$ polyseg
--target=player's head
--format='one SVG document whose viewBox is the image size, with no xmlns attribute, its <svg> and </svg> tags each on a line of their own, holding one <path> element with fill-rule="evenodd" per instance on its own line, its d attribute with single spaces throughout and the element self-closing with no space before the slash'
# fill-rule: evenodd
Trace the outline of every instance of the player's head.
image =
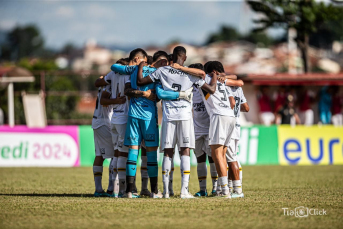
<svg viewBox="0 0 343 229">
<path fill-rule="evenodd" d="M 170 66 L 173 62 L 173 54 L 170 54 L 167 56 L 170 58 L 168 58 Z"/>
<path fill-rule="evenodd" d="M 289 108 L 293 108 L 294 106 L 294 97 L 292 95 L 288 95 L 286 99 L 286 103 Z"/>
<path fill-rule="evenodd" d="M 214 73 L 218 75 L 220 73 L 224 73 L 224 71 L 225 73 L 224 68 L 221 62 L 217 61 L 213 61 L 209 64 L 208 64 L 207 68 L 207 72 L 210 73 Z"/>
<path fill-rule="evenodd" d="M 147 64 L 150 65 L 153 63 L 153 57 L 149 55 L 147 58 Z"/>
<path fill-rule="evenodd" d="M 156 68 L 162 67 L 168 65 L 169 55 L 164 51 L 158 51 L 154 53 L 153 58 L 153 66 Z"/>
<path fill-rule="evenodd" d="M 127 57 L 128 58 L 123 58 L 119 59 L 116 63 L 123 65 L 128 65 L 129 63 L 129 58 Z"/>
<path fill-rule="evenodd" d="M 187 67 L 192 68 L 196 68 L 197 69 L 204 70 L 204 66 L 200 63 L 194 63 L 196 64 L 192 64 Z"/>
<path fill-rule="evenodd" d="M 186 53 L 186 49 L 182 46 L 178 46 L 174 48 L 173 53 L 173 62 L 175 63 L 179 63 L 177 64 L 183 65 L 183 64 L 186 60 L 187 58 Z"/>
<path fill-rule="evenodd" d="M 136 49 L 135 49 L 130 52 L 129 59 L 130 63 L 128 64 L 133 65 L 138 65 L 143 61 L 147 61 L 147 56 L 148 56 L 145 50 L 141 49 L 142 48 L 138 48 Z"/>
<path fill-rule="evenodd" d="M 205 73 L 210 73 L 207 71 L 208 65 L 213 61 L 209 61 L 205 63 L 204 68 Z"/>
</svg>

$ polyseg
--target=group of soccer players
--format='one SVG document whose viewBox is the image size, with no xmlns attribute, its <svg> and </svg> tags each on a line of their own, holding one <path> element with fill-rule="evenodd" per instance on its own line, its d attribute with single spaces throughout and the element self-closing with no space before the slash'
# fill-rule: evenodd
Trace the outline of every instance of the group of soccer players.
<svg viewBox="0 0 343 229">
<path fill-rule="evenodd" d="M 158 51 L 150 58 L 143 49 L 132 50 L 128 58 L 122 59 L 110 67 L 112 71 L 105 76 L 96 80 L 95 86 L 99 88 L 92 124 L 94 131 L 95 152 L 96 156 L 94 161 L 93 170 L 95 185 L 95 196 L 99 197 L 106 196 L 124 198 L 136 198 L 140 196 L 149 196 L 153 198 L 168 198 L 174 195 L 172 183 L 174 170 L 173 159 L 176 145 L 180 154 L 181 163 L 180 167 L 182 179 L 181 198 L 194 198 L 208 195 L 206 188 L 207 168 L 206 162 L 208 157 L 212 180 L 212 195 L 227 198 L 237 198 L 244 197 L 242 190 L 242 170 L 237 158 L 238 143 L 240 136 L 240 128 L 239 121 L 240 111 L 248 112 L 249 108 L 241 87 L 244 83 L 234 75 L 226 75 L 222 64 L 217 61 L 210 61 L 205 64 L 193 64 L 188 67 L 183 66 L 186 59 L 186 49 L 178 45 L 169 56 L 165 51 Z M 194 194 L 189 193 L 188 187 L 190 176 L 190 149 L 194 149 L 198 164 L 197 169 L 200 191 Z M 160 142 L 160 150 L 164 152 L 162 170 L 163 194 L 158 189 L 158 170 L 157 151 Z M 111 158 L 109 170 L 109 181 L 107 192 L 102 189 L 103 160 L 107 158 Z M 141 168 L 142 186 L 140 194 L 138 194 L 135 182 L 139 149 L 141 149 Z M 162 100 L 163 119 L 161 131 L 161 142 L 159 136 L 157 103 Z M 150 192 L 147 186 L 150 179 Z M 117 185 L 119 190 L 115 191 Z"/>
</svg>

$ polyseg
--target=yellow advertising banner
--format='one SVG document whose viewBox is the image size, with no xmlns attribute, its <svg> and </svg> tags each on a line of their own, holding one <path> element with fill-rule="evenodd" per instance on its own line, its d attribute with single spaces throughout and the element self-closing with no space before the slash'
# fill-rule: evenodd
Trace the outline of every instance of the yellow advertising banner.
<svg viewBox="0 0 343 229">
<path fill-rule="evenodd" d="M 279 161 L 280 165 L 327 165 L 331 164 L 338 165 L 343 165 L 343 127 L 325 126 L 311 126 L 313 127 L 299 126 L 294 127 L 288 126 L 278 126 L 278 145 Z"/>
</svg>

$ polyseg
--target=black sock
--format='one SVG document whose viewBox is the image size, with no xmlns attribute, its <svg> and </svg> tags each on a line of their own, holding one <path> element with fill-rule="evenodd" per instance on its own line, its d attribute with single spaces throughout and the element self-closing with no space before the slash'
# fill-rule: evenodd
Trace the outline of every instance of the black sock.
<svg viewBox="0 0 343 229">
<path fill-rule="evenodd" d="M 158 192 L 158 177 L 150 177 L 151 192 L 157 194 Z"/>
</svg>

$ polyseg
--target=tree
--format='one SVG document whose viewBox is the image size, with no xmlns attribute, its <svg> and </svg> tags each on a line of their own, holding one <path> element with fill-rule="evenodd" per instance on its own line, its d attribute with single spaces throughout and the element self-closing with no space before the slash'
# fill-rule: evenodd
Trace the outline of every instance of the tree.
<svg viewBox="0 0 343 229">
<path fill-rule="evenodd" d="M 317 2 L 314 0 L 268 0 L 254 1 L 248 0 L 247 2 L 255 12 L 262 13 L 265 17 L 253 21 L 260 26 L 253 31 L 262 31 L 271 27 L 282 27 L 286 29 L 292 28 L 296 29 L 297 33 L 296 41 L 301 53 L 304 65 L 304 72 L 309 72 L 309 60 L 308 56 L 309 40 L 309 36 L 317 31 L 318 28 L 323 24 L 329 21 L 335 21 L 339 19 L 339 14 L 343 14 L 343 7 L 338 7 L 332 4 L 325 4 L 322 2 Z"/>
<path fill-rule="evenodd" d="M 274 43 L 274 39 L 270 38 L 266 33 L 262 32 L 250 32 L 249 34 L 243 37 L 242 36 L 242 40 L 248 41 L 255 44 L 261 44 L 266 47 L 267 47 L 273 44 Z"/>
<path fill-rule="evenodd" d="M 208 44 L 211 43 L 218 41 L 235 41 L 239 40 L 240 36 L 236 29 L 230 26 L 224 26 L 226 25 L 222 26 L 219 32 L 213 33 L 210 35 L 206 43 Z"/>
<path fill-rule="evenodd" d="M 22 27 L 18 26 L 8 33 L 6 45 L 4 45 L 3 50 L 6 50 L 7 56 L 4 56 L 5 58 L 17 61 L 24 57 L 31 57 L 42 51 L 44 45 L 44 41 L 42 37 L 38 28 L 34 25 L 28 25 Z"/>
</svg>

